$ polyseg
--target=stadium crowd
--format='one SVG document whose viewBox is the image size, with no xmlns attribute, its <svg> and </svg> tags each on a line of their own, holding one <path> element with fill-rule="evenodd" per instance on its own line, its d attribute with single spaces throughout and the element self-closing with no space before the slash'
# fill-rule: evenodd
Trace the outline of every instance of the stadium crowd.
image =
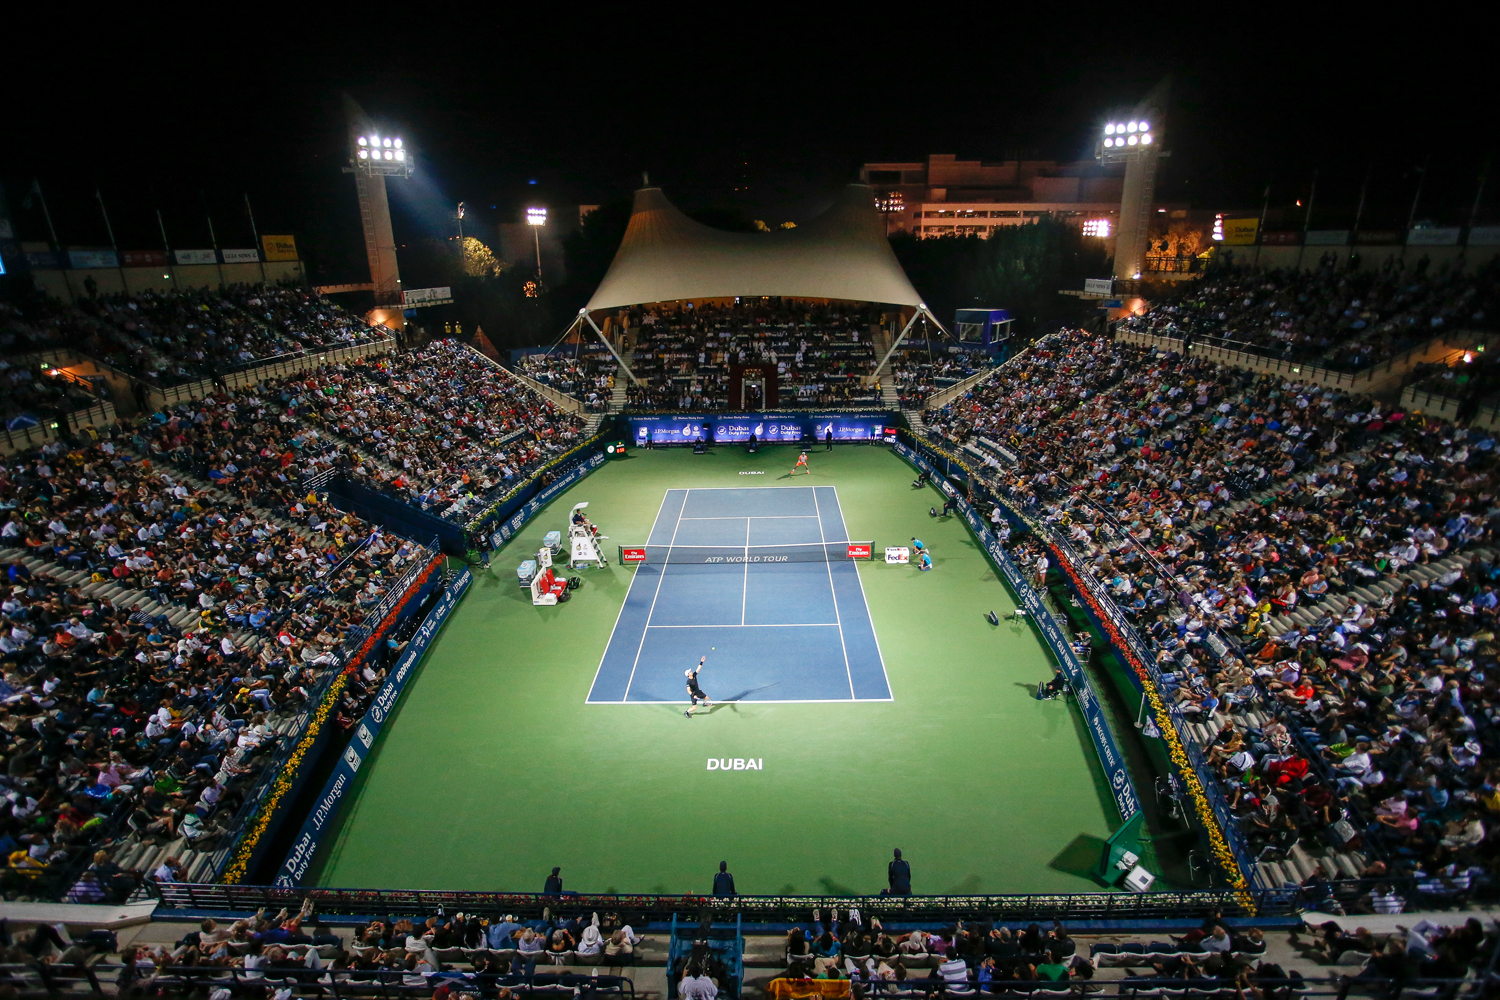
<svg viewBox="0 0 1500 1000">
<path fill-rule="evenodd" d="M 40 301 L 23 313 L 13 307 L 0 314 L 4 332 L 0 339 L 8 348 L 25 350 L 40 345 L 69 345 L 126 373 L 161 386 L 220 376 L 225 370 L 304 351 L 328 348 L 381 339 L 390 333 L 365 323 L 310 288 L 235 284 L 218 289 L 187 289 L 80 297 L 72 307 L 54 300 Z"/>
<path fill-rule="evenodd" d="M 425 505 L 446 505 L 518 482 L 583 438 L 584 420 L 564 412 L 469 347 L 450 341 L 436 341 L 419 350 L 325 367 L 268 385 L 264 392 L 288 407 L 288 417 L 352 444 L 362 453 L 352 470 L 373 484 Z"/>
<path fill-rule="evenodd" d="M 582 401 L 589 412 L 604 412 L 614 387 L 615 376 L 618 366 L 610 352 L 602 346 L 578 349 L 572 357 L 562 353 L 531 354 L 523 357 L 519 366 L 521 373 L 549 387 L 570 395 Z"/>
<path fill-rule="evenodd" d="M 728 406 L 731 365 L 762 364 L 776 368 L 779 406 L 816 405 L 831 406 L 871 404 L 880 398 L 874 386 L 860 381 L 872 374 L 875 360 L 872 329 L 881 322 L 878 309 L 845 304 L 818 305 L 769 299 L 722 304 L 706 303 L 676 311 L 652 309 L 633 312 L 627 322 L 638 331 L 630 367 L 648 386 L 630 386 L 627 403 L 633 408 L 666 409 L 722 409 Z M 746 407 L 765 405 L 762 400 L 749 400 Z"/>
<path fill-rule="evenodd" d="M 112 859 L 124 835 L 193 847 L 214 841 L 248 783 L 258 780 L 278 739 L 276 728 L 343 664 L 344 649 L 392 581 L 427 550 L 388 535 L 299 491 L 268 439 L 237 422 L 233 404 L 193 404 L 106 432 L 93 444 L 52 443 L 0 466 L 0 502 L 7 591 L 0 603 L 0 752 L 7 763 L 0 781 L 10 805 L 0 818 L 10 888 L 93 861 L 78 898 L 121 898 L 135 883 Z M 347 690 L 341 714 L 354 719 L 380 675 L 368 665 Z M 167 859 L 155 876 L 180 877 Z"/>
<path fill-rule="evenodd" d="M 1188 285 L 1180 295 L 1126 321 L 1125 329 L 1263 352 L 1334 368 L 1355 369 L 1370 366 L 1439 335 L 1464 330 L 1494 330 L 1500 314 L 1500 260 L 1469 270 L 1445 266 L 1434 273 L 1425 259 L 1409 265 L 1398 259 L 1369 271 L 1341 268 L 1331 255 L 1311 271 L 1221 268 Z"/>
<path fill-rule="evenodd" d="M 1122 345 L 1079 330 L 1049 337 L 966 398 L 925 417 L 935 436 L 956 447 L 977 446 L 997 486 L 1063 532 L 1133 623 L 1173 685 L 1176 708 L 1196 723 L 1243 831 L 1260 858 L 1285 858 L 1294 846 L 1361 849 L 1376 860 L 1362 871 L 1317 870 L 1311 879 L 1408 874 L 1433 898 L 1465 891 L 1497 858 L 1489 833 L 1500 805 L 1500 644 L 1496 642 L 1499 566 L 1490 549 L 1495 523 L 1495 437 L 1487 431 L 1454 427 L 1339 391 Z M 1366 905 L 1400 906 L 1378 892 Z"/>
</svg>

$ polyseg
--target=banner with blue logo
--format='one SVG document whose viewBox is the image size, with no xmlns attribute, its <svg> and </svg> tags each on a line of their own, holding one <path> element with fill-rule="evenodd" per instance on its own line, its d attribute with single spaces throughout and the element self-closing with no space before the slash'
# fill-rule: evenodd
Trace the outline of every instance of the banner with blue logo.
<svg viewBox="0 0 1500 1000">
<path fill-rule="evenodd" d="M 932 476 L 933 482 L 950 495 L 957 493 L 959 511 L 987 554 L 1016 595 L 1028 617 L 1035 625 L 1069 681 L 1090 734 L 1122 820 L 1129 821 L 1141 808 L 1121 752 L 1099 704 L 1085 671 L 1060 624 L 1032 587 L 1022 571 L 1007 555 L 994 534 L 968 501 L 947 484 L 943 476 L 924 456 L 902 443 L 897 443 L 894 450 L 905 459 Z"/>
<path fill-rule="evenodd" d="M 865 414 L 778 413 L 691 414 L 626 417 L 631 439 L 637 447 L 646 445 L 648 438 L 656 446 L 691 444 L 701 441 L 720 443 L 747 443 L 753 434 L 760 443 L 781 443 L 822 442 L 831 430 L 835 441 L 880 441 L 890 420 L 890 414 L 885 412 Z"/>
<path fill-rule="evenodd" d="M 351 787 L 358 770 L 426 650 L 446 619 L 472 582 L 471 572 L 466 567 L 450 582 L 411 640 L 355 730 L 339 762 L 293 844 L 275 880 L 276 886 L 295 886 L 300 884 L 338 812 L 342 799 Z"/>
</svg>

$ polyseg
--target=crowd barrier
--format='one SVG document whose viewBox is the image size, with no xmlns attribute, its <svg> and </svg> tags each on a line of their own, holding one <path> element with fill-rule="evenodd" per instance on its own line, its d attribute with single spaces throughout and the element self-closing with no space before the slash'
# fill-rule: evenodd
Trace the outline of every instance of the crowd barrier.
<svg viewBox="0 0 1500 1000">
<path fill-rule="evenodd" d="M 624 921 L 637 925 L 670 918 L 673 912 L 742 913 L 747 922 L 803 922 L 814 907 L 855 906 L 867 920 L 877 917 L 889 925 L 892 921 L 963 920 L 1023 921 L 1038 920 L 1090 921 L 1183 919 L 1196 922 L 1218 913 L 1226 918 L 1294 918 L 1304 903 L 1299 889 L 1154 891 L 1149 893 L 1096 892 L 1040 894 L 955 894 L 896 896 L 759 895 L 583 894 L 554 895 L 449 890 L 355 889 L 217 884 L 157 883 L 151 889 L 159 901 L 158 916 L 171 917 L 173 909 L 229 914 L 298 909 L 310 898 L 321 915 L 388 917 L 446 912 L 513 913 L 532 920 L 543 912 L 618 912 Z"/>
<path fill-rule="evenodd" d="M 338 814 L 345 794 L 352 786 L 358 771 L 429 646 L 472 582 L 471 572 L 466 567 L 446 584 L 441 597 L 429 612 L 354 731 L 315 805 L 307 817 L 280 868 L 274 883 L 280 886 L 299 885 L 313 862 L 323 838 Z"/>
</svg>

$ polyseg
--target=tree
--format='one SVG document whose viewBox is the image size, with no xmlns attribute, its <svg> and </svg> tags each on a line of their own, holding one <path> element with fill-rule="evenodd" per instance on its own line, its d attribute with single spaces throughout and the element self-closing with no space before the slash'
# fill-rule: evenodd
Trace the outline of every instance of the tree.
<svg viewBox="0 0 1500 1000">
<path fill-rule="evenodd" d="M 1082 289 L 1084 278 L 1108 275 L 1109 259 L 1102 240 L 1083 236 L 1078 229 L 1065 223 L 1045 219 L 1034 223 L 996 228 L 989 237 L 969 235 L 922 239 L 903 232 L 891 237 L 891 245 L 903 267 L 934 313 L 945 323 L 950 323 L 958 308 L 1005 308 L 1014 317 L 1016 334 L 1029 337 L 1062 323 L 1081 323 L 1093 316 L 1091 307 L 1077 299 L 1057 294 L 1061 289 Z"/>
</svg>

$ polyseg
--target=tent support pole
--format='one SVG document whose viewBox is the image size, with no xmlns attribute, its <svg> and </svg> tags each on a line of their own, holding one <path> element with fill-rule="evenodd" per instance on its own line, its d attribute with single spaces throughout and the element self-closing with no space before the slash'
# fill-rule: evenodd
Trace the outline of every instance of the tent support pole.
<svg viewBox="0 0 1500 1000">
<path fill-rule="evenodd" d="M 885 366 L 889 359 L 899 347 L 906 337 L 917 319 L 926 312 L 925 305 L 916 310 L 899 335 L 877 365 L 872 373 L 872 377 L 877 375 Z"/>
<path fill-rule="evenodd" d="M 596 325 L 587 311 L 581 311 L 580 316 L 580 321 L 586 321 L 613 356 L 621 367 L 636 385 L 644 387 L 644 383 L 637 377 L 613 346 L 600 328 Z"/>
</svg>

